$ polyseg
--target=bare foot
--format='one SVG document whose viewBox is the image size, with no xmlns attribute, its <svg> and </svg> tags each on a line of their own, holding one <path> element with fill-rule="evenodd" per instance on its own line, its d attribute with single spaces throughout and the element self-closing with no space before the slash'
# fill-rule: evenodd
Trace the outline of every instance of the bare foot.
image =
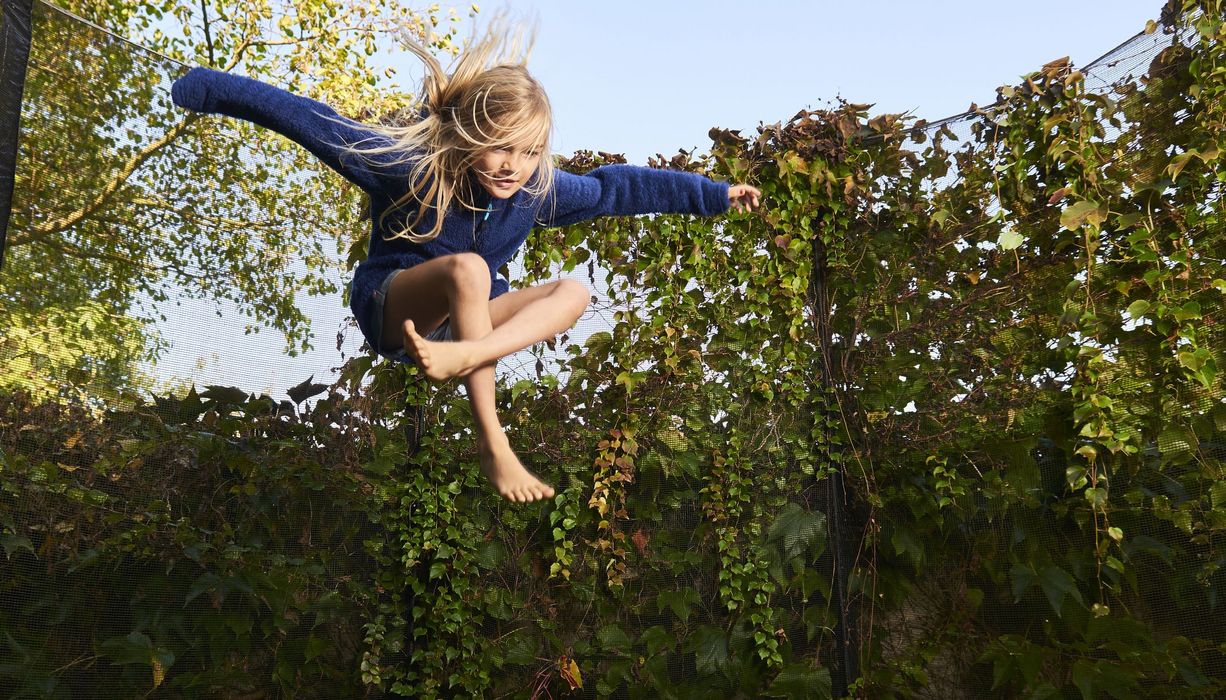
<svg viewBox="0 0 1226 700">
<path fill-rule="evenodd" d="M 541 481 L 525 468 L 504 439 L 500 440 L 495 438 L 492 444 L 481 445 L 479 449 L 481 467 L 483 472 L 501 496 L 513 502 L 529 502 L 553 497 L 556 491 L 549 485 Z"/>
<path fill-rule="evenodd" d="M 464 341 L 448 342 L 431 341 L 418 334 L 412 321 L 406 319 L 403 325 L 404 347 L 428 378 L 437 382 L 445 381 L 454 377 L 467 375 L 478 365 L 473 362 L 473 343 Z"/>
</svg>

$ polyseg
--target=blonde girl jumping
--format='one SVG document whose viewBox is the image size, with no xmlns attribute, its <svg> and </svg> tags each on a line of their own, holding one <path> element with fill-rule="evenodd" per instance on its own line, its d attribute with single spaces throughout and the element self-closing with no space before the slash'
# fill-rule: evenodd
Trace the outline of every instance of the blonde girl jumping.
<svg viewBox="0 0 1226 700">
<path fill-rule="evenodd" d="M 722 184 L 694 174 L 622 165 L 603 166 L 581 176 L 554 170 L 549 148 L 553 117 L 545 91 L 525 68 L 525 56 L 505 30 L 496 28 L 466 48 L 449 73 L 423 47 L 408 45 L 428 69 L 420 92 L 425 104 L 420 120 L 406 127 L 369 126 L 342 117 L 328 106 L 251 79 L 195 67 L 172 85 L 173 100 L 183 108 L 244 119 L 278 132 L 300 144 L 370 195 L 372 230 L 368 256 L 354 271 L 350 307 L 367 342 L 375 351 L 393 360 L 413 362 L 434 382 L 463 378 L 475 420 L 481 469 L 502 497 L 521 503 L 554 496 L 554 489 L 527 470 L 511 448 L 495 409 L 495 365 L 500 358 L 549 339 L 573 326 L 588 306 L 591 293 L 580 283 L 567 278 L 513 291 L 497 271 L 515 255 L 533 226 L 562 226 L 600 216 L 657 213 L 720 214 L 731 206 L 745 210 L 757 208 L 760 192 L 751 186 Z"/>
</svg>

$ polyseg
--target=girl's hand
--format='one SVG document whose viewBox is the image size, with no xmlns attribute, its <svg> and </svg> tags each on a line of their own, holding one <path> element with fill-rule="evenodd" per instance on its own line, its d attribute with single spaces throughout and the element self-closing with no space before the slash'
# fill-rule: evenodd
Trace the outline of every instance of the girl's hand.
<svg viewBox="0 0 1226 700">
<path fill-rule="evenodd" d="M 760 190 L 752 186 L 746 185 L 731 185 L 728 190 L 728 195 L 731 208 L 739 212 L 746 212 L 755 210 L 759 207 Z"/>
</svg>

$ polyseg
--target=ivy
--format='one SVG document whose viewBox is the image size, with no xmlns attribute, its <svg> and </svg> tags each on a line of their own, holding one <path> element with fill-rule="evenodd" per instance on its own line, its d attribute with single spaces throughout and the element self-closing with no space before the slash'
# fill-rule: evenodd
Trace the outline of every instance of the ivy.
<svg viewBox="0 0 1226 700">
<path fill-rule="evenodd" d="M 845 685 L 864 698 L 961 694 L 971 697 L 1212 697 L 1226 691 L 1226 645 L 1221 618 L 1226 513 L 1222 321 L 1224 30 L 1219 2 L 1171 3 L 1147 74 L 1100 90 L 1065 60 L 1046 65 L 959 121 L 931 125 L 844 102 L 745 134 L 713 129 L 711 152 L 653 159 L 653 164 L 759 184 L 767 200 L 759 213 L 704 220 L 668 215 L 534 231 L 523 254 L 523 285 L 572 274 L 593 287 L 604 326 L 537 350 L 537 377 L 499 383 L 497 405 L 524 463 L 558 487 L 554 500 L 527 508 L 502 502 L 479 476 L 467 403 L 453 386 L 429 387 L 407 368 L 350 357 L 337 387 L 311 402 L 309 381 L 286 402 L 215 387 L 121 410 L 101 401 L 89 412 L 5 394 L 0 545 L 14 570 L 4 585 L 23 606 L 2 607 L 11 664 L 0 670 L 5 691 L 82 683 L 87 652 L 66 642 L 73 617 L 82 619 L 100 686 L 125 694 L 264 691 L 304 697 L 387 693 L 405 696 L 829 697 Z M 100 571 L 143 571 L 140 582 L 100 575 L 106 609 L 70 594 L 46 623 L 14 615 Z M 620 158 L 583 152 L 562 166 L 580 171 Z M 843 636 L 858 656 L 860 678 L 849 678 L 837 642 Z M 139 596 L 153 588 L 175 592 L 169 605 Z M 199 664 L 200 645 L 222 662 Z"/>
</svg>

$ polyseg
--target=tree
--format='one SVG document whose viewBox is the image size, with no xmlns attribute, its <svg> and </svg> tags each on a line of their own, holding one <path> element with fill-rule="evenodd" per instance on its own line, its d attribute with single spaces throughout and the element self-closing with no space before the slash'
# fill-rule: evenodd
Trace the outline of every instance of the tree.
<svg viewBox="0 0 1226 700">
<path fill-rule="evenodd" d="M 289 141 L 248 124 L 187 114 L 170 103 L 169 85 L 191 63 L 240 72 L 328 102 L 343 114 L 369 121 L 407 106 L 412 99 L 389 80 L 396 74 L 379 53 L 404 35 L 443 51 L 453 51 L 461 16 L 436 4 L 418 12 L 388 0 L 317 0 L 292 5 L 228 0 L 198 3 L 81 0 L 64 3 L 65 9 L 115 33 L 110 37 L 45 6 L 37 5 L 6 268 L 3 272 L 0 353 L 6 360 L 0 387 L 21 387 L 45 396 L 66 393 L 99 397 L 119 388 L 149 385 L 139 368 L 165 348 L 156 326 L 174 312 L 173 302 L 183 298 L 205 299 L 249 317 L 248 331 L 270 328 L 284 333 L 291 354 L 310 346 L 309 322 L 295 302 L 300 294 L 330 294 L 339 290 L 346 261 L 364 254 L 361 194 Z"/>
</svg>

